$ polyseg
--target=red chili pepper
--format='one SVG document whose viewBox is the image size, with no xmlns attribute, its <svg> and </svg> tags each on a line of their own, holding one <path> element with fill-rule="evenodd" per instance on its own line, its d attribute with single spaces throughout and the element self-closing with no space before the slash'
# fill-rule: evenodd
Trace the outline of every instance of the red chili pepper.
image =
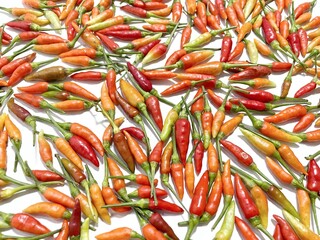
<svg viewBox="0 0 320 240">
<path fill-rule="evenodd" d="M 231 36 L 229 32 L 227 32 L 223 38 L 222 43 L 220 59 L 221 62 L 227 62 L 229 58 L 231 52 L 232 46 L 232 40 Z"/>
<path fill-rule="evenodd" d="M 281 233 L 285 240 L 286 239 L 298 240 L 299 239 L 297 235 L 296 235 L 294 231 L 291 227 L 284 219 L 277 215 L 273 215 L 273 216 L 276 220 L 279 225 L 281 232 Z"/>
<path fill-rule="evenodd" d="M 275 227 L 275 228 L 273 236 L 275 240 L 284 240 L 284 239 L 281 232 L 280 225 L 277 223 Z"/>
<path fill-rule="evenodd" d="M 271 74 L 271 70 L 269 67 L 261 66 L 257 66 L 253 67 L 249 67 L 238 73 L 234 74 L 229 77 L 229 80 L 237 80 L 250 79 L 259 77 L 263 77 Z"/>
<path fill-rule="evenodd" d="M 31 215 L 22 213 L 11 214 L 3 213 L 5 212 L 0 212 L 0 214 L 3 220 L 13 228 L 24 232 L 40 235 L 41 234 L 49 233 L 51 231 L 50 230 L 33 217 Z"/>
<path fill-rule="evenodd" d="M 172 4 L 172 20 L 174 23 L 178 23 L 180 21 L 182 13 L 182 9 L 183 7 L 180 1 L 181 0 L 174 0 Z"/>
<path fill-rule="evenodd" d="M 12 61 L 5 65 L 1 68 L 0 75 L 1 77 L 5 76 L 9 76 L 21 65 L 25 63 L 30 63 L 35 59 L 36 55 L 36 53 L 33 53 L 26 56 Z"/>
<path fill-rule="evenodd" d="M 191 201 L 190 207 L 189 212 L 190 210 L 189 222 L 188 229 L 186 234 L 185 239 L 190 239 L 191 236 L 194 230 L 197 226 L 199 222 L 201 217 L 205 211 L 207 199 L 207 195 L 209 191 L 209 174 L 208 170 L 203 173 L 195 189 L 193 197 Z"/>
<path fill-rule="evenodd" d="M 152 85 L 151 81 L 146 78 L 141 71 L 140 71 L 133 65 L 129 62 L 127 62 L 127 65 L 128 69 L 136 81 L 139 85 L 144 91 L 149 92 L 152 90 Z"/>
<path fill-rule="evenodd" d="M 140 63 L 144 57 L 145 56 L 146 56 L 151 49 L 156 45 L 161 42 L 160 41 L 159 39 L 157 40 L 155 40 L 145 45 L 140 47 L 137 51 L 141 53 L 136 55 L 135 63 Z"/>
<path fill-rule="evenodd" d="M 106 74 L 101 72 L 91 71 L 88 71 L 84 72 L 76 73 L 70 76 L 73 80 L 82 81 L 101 81 L 105 79 L 106 78 Z"/>
<path fill-rule="evenodd" d="M 180 48 L 182 49 L 185 44 L 189 43 L 190 39 L 191 39 L 192 29 L 190 25 L 189 24 L 183 29 L 181 38 L 180 43 Z"/>
<path fill-rule="evenodd" d="M 59 181 L 64 179 L 59 175 L 58 174 L 48 170 L 32 170 L 33 175 L 40 181 L 44 182 L 53 181 Z"/>
<path fill-rule="evenodd" d="M 320 168 L 314 159 L 310 160 L 308 167 L 307 183 L 307 187 L 310 191 L 319 192 L 320 190 L 320 177 L 319 179 Z"/>
<path fill-rule="evenodd" d="M 311 113 L 308 113 L 302 117 L 300 119 L 298 123 L 294 126 L 293 131 L 294 132 L 300 132 L 306 130 L 313 122 L 316 118 L 317 116 L 316 114 L 309 112 Z"/>
<path fill-rule="evenodd" d="M 69 223 L 69 237 L 78 237 L 80 236 L 81 222 L 81 211 L 80 202 L 78 198 L 76 198 L 75 201 L 75 205 L 73 209 L 71 217 Z"/>
<path fill-rule="evenodd" d="M 186 159 L 189 143 L 190 133 L 190 129 L 191 131 L 190 125 L 186 112 L 183 110 L 182 110 L 179 115 L 179 119 L 175 122 L 175 135 L 177 146 L 178 151 L 179 153 L 180 159 L 183 165 L 185 165 L 186 161 Z"/>
</svg>

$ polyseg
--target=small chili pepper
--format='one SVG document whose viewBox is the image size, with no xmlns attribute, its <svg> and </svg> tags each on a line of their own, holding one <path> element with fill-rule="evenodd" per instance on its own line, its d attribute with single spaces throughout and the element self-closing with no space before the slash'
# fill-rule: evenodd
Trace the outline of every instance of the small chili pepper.
<svg viewBox="0 0 320 240">
<path fill-rule="evenodd" d="M 215 228 L 218 224 L 222 218 L 225 213 L 226 215 L 226 212 L 232 201 L 232 200 L 234 193 L 234 189 L 232 185 L 231 175 L 230 168 L 230 160 L 228 160 L 223 166 L 222 181 L 223 187 L 224 205 L 222 210 L 216 221 L 213 226 L 212 229 L 216 229 Z"/>
<path fill-rule="evenodd" d="M 127 195 L 131 198 L 150 198 L 151 196 L 151 187 L 146 185 L 143 185 L 138 188 L 138 189 L 132 192 Z M 158 188 L 156 188 L 155 191 L 156 196 L 162 198 L 167 196 L 169 194 L 166 191 Z"/>
<path fill-rule="evenodd" d="M 107 208 L 114 207 L 125 206 L 138 207 L 144 209 L 156 210 L 160 210 L 177 213 L 182 213 L 183 211 L 184 210 L 175 204 L 169 202 L 163 201 L 165 200 L 158 199 L 158 205 L 155 205 L 155 203 L 153 199 L 151 198 L 145 198 L 137 201 L 128 202 L 119 204 L 109 205 L 107 205 L 103 206 Z"/>
<path fill-rule="evenodd" d="M 292 106 L 287 108 L 272 116 L 265 117 L 264 120 L 271 123 L 281 123 L 292 119 L 297 117 L 301 117 L 305 115 L 307 112 L 307 108 L 299 104 Z"/>
<path fill-rule="evenodd" d="M 275 227 L 274 233 L 273 236 L 275 240 L 282 240 L 284 239 L 281 232 L 280 225 L 277 223 Z"/>
<path fill-rule="evenodd" d="M 174 2 L 173 0 L 172 7 L 172 20 L 174 23 L 178 23 L 180 21 L 182 13 L 182 8 L 183 8 L 180 0 L 175 0 Z"/>
<path fill-rule="evenodd" d="M 59 181 L 65 179 L 62 177 L 58 174 L 54 172 L 47 170 L 32 170 L 32 172 L 36 179 L 43 182 L 55 181 Z"/>
<path fill-rule="evenodd" d="M 233 232 L 235 219 L 235 202 L 233 201 L 231 201 L 226 211 L 225 212 L 224 220 L 220 229 L 216 234 L 214 238 L 216 240 L 232 239 L 231 238 Z"/>
<path fill-rule="evenodd" d="M 192 198 L 189 211 L 190 211 L 188 229 L 186 234 L 185 239 L 190 239 L 192 233 L 199 223 L 201 217 L 205 211 L 206 205 L 206 198 L 209 191 L 209 186 L 208 188 L 209 182 L 209 172 L 205 171 L 201 177 L 195 189 L 194 194 Z"/>
<path fill-rule="evenodd" d="M 281 232 L 282 235 L 289 239 L 299 239 L 295 232 L 290 226 L 284 219 L 277 215 L 273 215 L 273 216 L 276 220 L 279 225 Z"/>
<path fill-rule="evenodd" d="M 68 238 L 69 232 L 69 227 L 68 220 L 65 220 L 64 218 L 61 229 L 58 235 L 55 239 L 56 240 L 64 240 Z"/>
<path fill-rule="evenodd" d="M 181 38 L 180 42 L 180 46 L 181 50 L 188 42 L 189 44 L 190 38 L 191 40 L 192 29 L 190 25 L 189 24 L 183 29 Z"/>
<path fill-rule="evenodd" d="M 67 195 L 53 188 L 51 188 L 41 185 L 39 185 L 38 188 L 40 193 L 49 201 L 60 204 L 68 208 L 74 208 L 75 204 L 75 200 Z"/>
<path fill-rule="evenodd" d="M 142 236 L 135 231 L 127 227 L 120 227 L 107 232 L 105 232 L 95 236 L 96 239 L 99 240 L 129 240 L 133 238 L 143 239 L 143 236 Z"/>
<path fill-rule="evenodd" d="M 71 217 L 69 223 L 69 237 L 78 237 L 80 236 L 81 222 L 81 210 L 79 198 L 75 200 L 75 205 L 73 209 Z"/>
<path fill-rule="evenodd" d="M 39 235 L 41 234 L 45 234 L 50 232 L 50 230 L 33 217 L 31 215 L 23 213 L 10 214 L 2 212 L 0 212 L 0 214 L 4 221 L 8 224 L 13 228 L 24 232 L 31 233 Z"/>
<path fill-rule="evenodd" d="M 99 186 L 93 176 L 90 170 L 86 164 L 86 170 L 88 178 L 88 182 L 90 194 L 92 201 L 93 204 L 97 210 L 97 211 L 99 215 L 105 223 L 111 224 L 110 214 L 109 213 L 107 209 L 101 207 L 106 204 L 105 203 L 102 194 L 102 192 Z"/>
<path fill-rule="evenodd" d="M 71 213 L 63 206 L 59 204 L 46 202 L 40 202 L 31 205 L 24 209 L 23 212 L 30 214 L 37 214 L 46 215 L 54 218 L 61 219 L 61 218 L 68 219 L 71 217 Z"/>
<path fill-rule="evenodd" d="M 258 240 L 258 239 L 255 234 L 250 227 L 245 221 L 241 219 L 236 216 L 235 219 L 235 223 L 244 239 L 248 240 L 252 239 L 254 240 Z"/>
<path fill-rule="evenodd" d="M 307 227 L 310 228 L 311 210 L 311 201 L 308 192 L 302 189 L 297 189 L 297 197 L 298 209 L 300 217 L 301 223 Z"/>
</svg>

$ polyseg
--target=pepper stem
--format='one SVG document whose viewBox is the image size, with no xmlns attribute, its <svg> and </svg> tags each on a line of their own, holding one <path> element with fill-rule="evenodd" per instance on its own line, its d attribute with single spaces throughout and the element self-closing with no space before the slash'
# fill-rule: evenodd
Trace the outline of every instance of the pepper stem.
<svg viewBox="0 0 320 240">
<path fill-rule="evenodd" d="M 191 236 L 192 233 L 197 226 L 199 222 L 199 216 L 194 215 L 192 214 L 189 218 L 189 220 L 188 229 L 184 239 L 187 240 L 189 240 Z"/>
<path fill-rule="evenodd" d="M 270 240 L 274 240 L 273 236 L 260 224 L 255 227 L 258 229 L 266 235 Z"/>
<path fill-rule="evenodd" d="M 1 180 L 13 183 L 17 185 L 24 186 L 22 185 L 26 185 L 29 183 L 25 183 L 15 179 L 9 176 L 7 176 L 4 169 L 1 169 L 0 172 L 0 178 Z"/>
<path fill-rule="evenodd" d="M 156 97 L 158 98 L 158 100 L 168 105 L 173 107 L 175 104 L 169 101 L 161 96 L 156 89 L 153 88 L 150 92 L 150 94 L 151 94 Z"/>
<path fill-rule="evenodd" d="M 77 34 L 73 40 L 72 41 L 67 43 L 68 48 L 71 49 L 73 48 L 78 40 L 81 36 L 84 31 L 86 30 L 87 26 L 86 24 Z"/>
<path fill-rule="evenodd" d="M 315 223 L 317 230 L 318 235 L 320 235 L 320 231 L 318 221 L 316 207 L 315 202 L 316 198 L 312 196 L 310 196 L 312 211 L 314 216 L 313 217 L 315 221 Z"/>
<path fill-rule="evenodd" d="M 14 236 L 4 235 L 0 233 L 0 238 L 3 239 L 9 239 L 26 240 L 37 240 L 44 239 L 53 235 L 61 231 L 62 230 L 61 228 L 56 230 L 55 230 L 47 233 L 31 237 L 18 237 Z"/>
<path fill-rule="evenodd" d="M 73 134 L 69 132 L 68 132 L 61 127 L 59 125 L 53 118 L 49 111 L 46 111 L 47 116 L 49 117 L 52 123 L 62 134 L 67 141 L 73 136 Z"/>
<path fill-rule="evenodd" d="M 315 158 L 319 155 L 320 155 L 320 150 L 316 152 L 315 153 L 310 155 L 307 157 L 304 158 L 307 160 L 311 160 Z"/>
<path fill-rule="evenodd" d="M 220 140 L 221 139 L 217 138 L 215 139 L 216 145 L 216 146 L 218 157 L 220 167 L 220 171 L 223 172 L 223 164 L 221 151 Z"/>
</svg>

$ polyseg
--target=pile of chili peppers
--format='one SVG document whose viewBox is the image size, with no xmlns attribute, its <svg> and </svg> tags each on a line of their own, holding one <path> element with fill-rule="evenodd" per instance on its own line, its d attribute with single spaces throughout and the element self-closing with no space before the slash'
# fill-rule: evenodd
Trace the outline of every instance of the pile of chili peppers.
<svg viewBox="0 0 320 240">
<path fill-rule="evenodd" d="M 320 168 L 317 162 L 320 150 L 298 159 L 306 145 L 320 142 L 320 103 L 309 103 L 309 97 L 316 97 L 319 81 L 320 17 L 315 14 L 320 7 L 316 0 L 299 3 L 289 0 L 209 0 L 163 1 L 127 0 L 123 1 L 99 0 L 22 0 L 20 7 L 0 6 L 1 13 L 12 20 L 0 22 L 0 200 L 0 239 L 90 239 L 186 239 L 191 239 L 197 229 L 206 226 L 214 232 L 207 230 L 199 235 L 208 239 L 235 239 L 234 225 L 242 239 L 320 239 L 317 208 L 320 197 Z M 23 209 L 11 207 L 28 194 L 39 195 Z M 130 221 L 122 222 L 129 215 L 139 223 L 140 229 L 133 229 Z M 288 190 L 296 193 L 296 202 L 285 194 Z M 111 223 L 120 219 L 122 227 L 114 228 Z M 279 94 L 269 89 L 277 86 L 282 86 Z M 278 211 L 270 217 L 269 211 L 270 205 Z M 61 227 L 52 230 L 53 222 L 59 223 Z M 181 219 L 169 225 L 169 218 Z M 259 153 L 251 156 L 250 148 Z M 291 85 L 298 89 L 294 94 Z"/>
</svg>

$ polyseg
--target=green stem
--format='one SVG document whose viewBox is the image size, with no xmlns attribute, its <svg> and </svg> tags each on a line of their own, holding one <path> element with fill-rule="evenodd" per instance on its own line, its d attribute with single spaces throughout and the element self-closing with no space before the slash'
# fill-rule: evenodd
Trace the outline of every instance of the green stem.
<svg viewBox="0 0 320 240">
<path fill-rule="evenodd" d="M 318 221 L 316 207 L 315 202 L 316 198 L 312 197 L 310 197 L 312 209 L 313 214 L 313 218 L 314 218 L 317 231 L 318 235 L 320 235 L 320 231 Z"/>
<path fill-rule="evenodd" d="M 221 220 L 225 214 L 232 200 L 233 196 L 231 195 L 224 195 L 224 205 L 222 210 L 216 221 L 212 227 L 211 230 L 214 230 Z"/>
</svg>

